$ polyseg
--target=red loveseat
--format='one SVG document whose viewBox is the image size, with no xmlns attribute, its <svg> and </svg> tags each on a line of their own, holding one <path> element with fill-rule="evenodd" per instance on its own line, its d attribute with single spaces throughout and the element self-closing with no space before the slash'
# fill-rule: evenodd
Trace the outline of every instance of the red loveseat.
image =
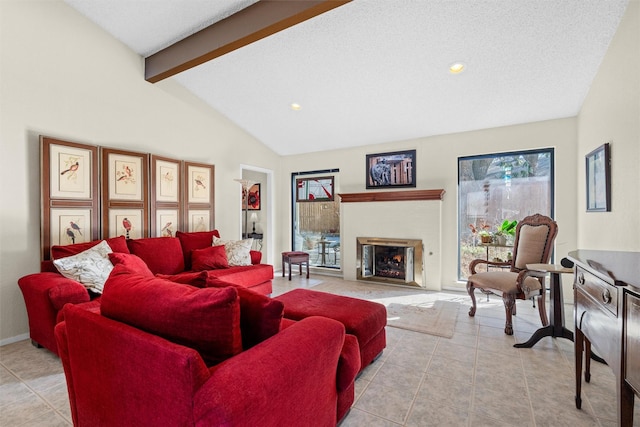
<svg viewBox="0 0 640 427">
<path fill-rule="evenodd" d="M 132 273 L 126 265 L 116 265 L 105 284 L 100 306 L 86 311 L 87 304 L 67 305 L 61 312 L 62 321 L 56 326 L 55 333 L 65 373 L 74 425 L 128 425 L 331 426 L 344 417 L 353 402 L 355 378 L 360 368 L 357 338 L 346 334 L 343 324 L 328 318 L 313 317 L 297 322 L 289 321 L 285 330 L 279 330 L 283 312 L 283 303 L 236 285 L 226 285 L 214 278 L 217 287 L 200 288 L 173 282 L 147 274 Z"/>
<path fill-rule="evenodd" d="M 132 253 L 142 259 L 151 272 L 178 282 L 196 284 L 198 280 L 202 281 L 201 286 L 206 286 L 205 281 L 208 276 L 219 278 L 229 283 L 247 288 L 261 294 L 268 295 L 272 292 L 273 266 L 261 263 L 261 252 L 250 251 L 252 265 L 212 269 L 208 269 L 204 275 L 201 271 L 191 271 L 195 256 L 201 267 L 210 265 L 208 253 L 211 249 L 213 236 L 219 237 L 218 230 L 204 232 L 186 233 L 178 232 L 174 238 L 164 237 L 127 240 L 122 236 L 106 240 L 114 253 Z M 54 327 L 59 321 L 59 313 L 65 304 L 87 303 L 92 299 L 89 293 L 81 283 L 64 277 L 56 269 L 52 261 L 44 261 L 41 266 L 41 272 L 25 276 L 19 279 L 18 283 L 24 298 L 29 321 L 30 337 L 34 345 L 44 347 L 58 355 L 54 332 Z M 63 246 L 52 246 L 51 252 L 53 260 L 77 254 L 97 245 L 100 241 Z M 92 300 L 95 306 L 99 305 L 100 296 Z"/>
</svg>

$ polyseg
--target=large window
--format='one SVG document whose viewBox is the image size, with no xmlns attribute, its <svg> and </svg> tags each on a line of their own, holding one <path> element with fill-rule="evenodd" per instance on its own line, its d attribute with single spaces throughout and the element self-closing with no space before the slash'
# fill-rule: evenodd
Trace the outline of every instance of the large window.
<svg viewBox="0 0 640 427">
<path fill-rule="evenodd" d="M 292 229 L 293 240 L 292 244 L 293 250 L 306 252 L 310 254 L 310 265 L 328 268 L 340 268 L 340 206 L 336 190 L 336 186 L 338 170 L 323 170 L 325 171 L 301 172 L 292 174 L 292 203 L 293 209 L 292 216 L 293 220 Z"/>
<path fill-rule="evenodd" d="M 466 280 L 469 274 L 469 263 L 476 258 L 485 258 L 507 260 L 512 250 L 512 236 L 507 234 L 507 241 L 498 241 L 494 236 L 492 244 L 481 244 L 481 234 L 489 233 L 494 234 L 505 220 L 518 221 L 529 215 L 537 213 L 553 217 L 553 148 L 529 151 L 493 154 L 458 158 L 459 219 L 458 276 L 459 280 Z"/>
</svg>

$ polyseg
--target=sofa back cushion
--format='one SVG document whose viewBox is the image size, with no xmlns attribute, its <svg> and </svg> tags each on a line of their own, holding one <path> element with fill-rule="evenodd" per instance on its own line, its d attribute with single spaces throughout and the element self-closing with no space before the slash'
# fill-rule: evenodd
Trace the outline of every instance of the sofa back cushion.
<svg viewBox="0 0 640 427">
<path fill-rule="evenodd" d="M 180 284 L 156 277 L 148 277 L 131 273 L 123 265 L 116 265 L 106 283 L 101 300 L 101 314 L 106 316 L 198 351 L 207 365 L 211 366 L 242 352 L 242 339 L 240 329 L 240 305 L 236 289 L 231 287 L 200 289 L 192 286 Z"/>
<path fill-rule="evenodd" d="M 282 302 L 257 293 L 242 286 L 236 285 L 210 275 L 207 281 L 207 287 L 222 288 L 234 287 L 237 291 L 240 299 L 241 325 L 243 347 L 245 350 L 269 338 L 279 332 L 284 311 L 284 306 Z"/>
<path fill-rule="evenodd" d="M 55 245 L 51 247 L 51 256 L 53 260 L 68 257 L 85 251 L 102 242 L 102 240 L 96 240 L 90 242 L 80 243 L 69 245 Z M 112 238 L 106 239 L 107 244 L 111 247 L 112 252 L 129 253 L 126 240 L 124 236 L 120 236 Z"/>
<path fill-rule="evenodd" d="M 114 266 L 120 264 L 124 266 L 128 271 L 145 276 L 152 276 L 154 275 L 150 270 L 145 262 L 139 257 L 133 254 L 117 253 L 108 253 L 109 259 Z"/>
<path fill-rule="evenodd" d="M 199 271 L 223 268 L 228 268 L 229 266 L 226 253 L 225 246 L 210 246 L 203 249 L 197 249 L 192 251 L 191 268 L 194 271 Z"/>
<path fill-rule="evenodd" d="M 131 253 L 140 257 L 154 274 L 176 274 L 185 270 L 182 249 L 178 239 L 170 237 L 156 237 L 131 240 L 126 241 Z"/>
<path fill-rule="evenodd" d="M 57 259 L 53 262 L 58 271 L 65 277 L 81 283 L 88 289 L 96 293 L 102 293 L 104 284 L 112 270 L 113 266 L 109 259 L 109 255 L 112 251 L 106 241 L 101 241 L 96 245 L 89 248 L 84 251 L 74 255 Z"/>
<path fill-rule="evenodd" d="M 211 230 L 213 231 L 195 232 L 185 232 L 177 231 L 175 236 L 179 239 L 182 249 L 184 258 L 185 270 L 192 270 L 191 262 L 193 250 L 206 248 L 211 246 L 212 244 L 213 237 L 220 237 L 218 230 Z"/>
</svg>

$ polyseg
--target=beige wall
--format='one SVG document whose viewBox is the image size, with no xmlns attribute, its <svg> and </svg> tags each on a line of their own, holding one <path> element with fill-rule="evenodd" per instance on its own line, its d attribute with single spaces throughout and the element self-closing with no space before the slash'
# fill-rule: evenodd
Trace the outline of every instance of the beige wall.
<svg viewBox="0 0 640 427">
<path fill-rule="evenodd" d="M 17 283 L 18 277 L 39 271 L 40 224 L 39 177 L 39 148 L 38 135 L 42 134 L 65 140 L 150 153 L 187 160 L 215 164 L 216 226 L 225 238 L 240 238 L 240 188 L 233 178 L 240 178 L 240 163 L 274 170 L 279 160 L 273 152 L 170 80 L 154 85 L 144 81 L 142 59 L 61 1 L 4 1 L 0 3 L 1 60 L 0 71 L 0 155 L 5 161 L 0 171 L 1 186 L 0 203 L 0 342 L 26 334 L 28 330 L 26 311 Z"/>
<path fill-rule="evenodd" d="M 586 249 L 640 251 L 640 1 L 632 0 L 605 57 L 581 110 L 578 121 L 578 202 L 577 219 L 579 232 L 578 247 Z M 586 196 L 584 156 L 607 141 L 611 143 L 612 212 L 586 212 Z"/>
<path fill-rule="evenodd" d="M 366 192 L 365 185 L 365 154 L 412 149 L 416 149 L 417 189 L 442 189 L 446 191 L 442 204 L 442 245 L 426 249 L 427 254 L 430 250 L 442 261 L 430 273 L 441 279 L 441 288 L 460 288 L 465 286 L 457 281 L 457 157 L 489 153 L 551 147 L 555 148 L 556 179 L 555 216 L 559 226 L 559 233 L 556 242 L 556 256 L 563 257 L 576 246 L 576 225 L 575 221 L 576 203 L 576 118 L 564 119 L 418 139 L 414 140 L 286 157 L 282 163 L 282 177 L 289 176 L 292 171 L 314 170 L 336 168 L 340 169 L 340 178 L 336 193 Z M 361 237 L 386 237 L 379 233 L 380 223 L 373 209 L 366 217 L 361 218 L 357 226 L 359 231 L 364 232 L 369 228 L 371 236 Z M 413 221 L 400 221 L 393 226 L 397 229 L 397 236 L 408 238 L 421 238 L 413 236 L 416 229 Z M 355 277 L 355 273 L 347 270 L 355 270 L 355 254 L 351 256 L 345 252 L 342 256 L 346 261 L 343 267 L 345 277 Z M 290 242 L 290 230 L 284 226 L 290 222 L 290 213 L 281 211 L 281 227 L 284 243 Z M 288 194 L 290 182 L 283 180 L 279 185 L 280 194 Z M 351 237 L 350 224 L 342 222 L 341 227 L 342 234 Z M 398 203 L 398 212 L 406 208 L 405 204 Z M 345 242 L 345 251 L 356 245 Z M 433 290 L 433 283 L 427 277 L 426 281 Z M 290 206 L 290 202 L 282 200 L 280 204 Z M 424 218 L 425 222 L 436 218 Z"/>
</svg>

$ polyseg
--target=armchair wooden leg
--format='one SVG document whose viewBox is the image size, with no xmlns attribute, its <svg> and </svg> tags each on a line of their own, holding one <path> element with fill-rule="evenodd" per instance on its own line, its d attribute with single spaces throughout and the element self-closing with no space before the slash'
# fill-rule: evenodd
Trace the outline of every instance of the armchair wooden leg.
<svg viewBox="0 0 640 427">
<path fill-rule="evenodd" d="M 472 302 L 472 306 L 469 311 L 469 316 L 472 317 L 475 315 L 476 311 L 476 302 L 475 295 L 474 293 L 475 289 L 473 285 L 470 281 L 468 281 L 466 287 L 467 287 L 467 291 L 471 298 Z"/>
<path fill-rule="evenodd" d="M 538 308 L 542 325 L 543 326 L 548 326 L 549 322 L 546 310 L 545 300 L 545 296 L 546 292 L 543 291 L 538 298 Z"/>
<path fill-rule="evenodd" d="M 503 294 L 503 300 L 505 308 L 506 319 L 504 333 L 508 335 L 513 335 L 512 316 L 515 304 L 515 296 L 511 294 Z"/>
</svg>

